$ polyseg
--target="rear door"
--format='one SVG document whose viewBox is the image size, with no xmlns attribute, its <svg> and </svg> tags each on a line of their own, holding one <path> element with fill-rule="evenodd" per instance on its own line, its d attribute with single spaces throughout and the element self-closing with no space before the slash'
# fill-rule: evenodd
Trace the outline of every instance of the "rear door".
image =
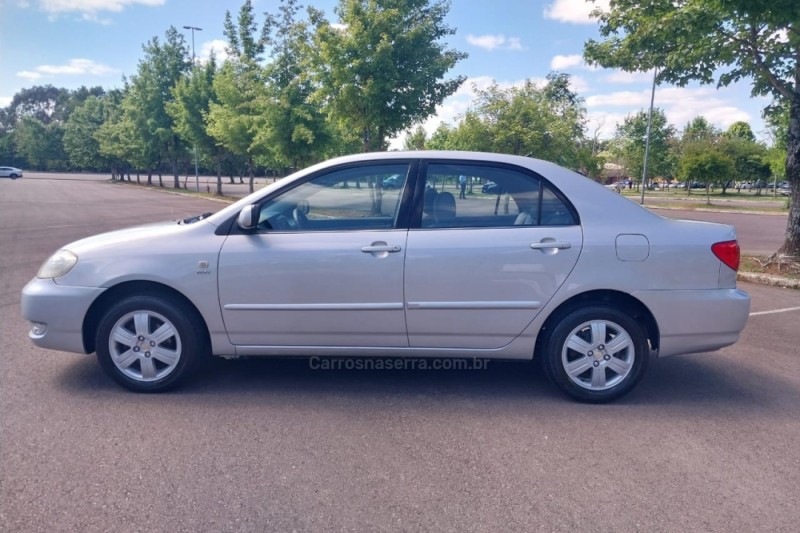
<svg viewBox="0 0 800 533">
<path fill-rule="evenodd" d="M 582 247 L 582 234 L 577 215 L 569 202 L 539 177 L 515 167 L 469 163 L 459 164 L 432 162 L 424 166 L 425 186 L 418 226 L 409 232 L 406 255 L 406 312 L 410 345 L 414 347 L 480 349 L 490 349 L 505 346 L 524 330 L 564 282 L 576 263 Z M 468 177 L 468 189 L 464 198 L 457 198 L 460 192 L 459 179 L 462 175 Z M 495 186 L 482 187 L 492 181 Z"/>
</svg>

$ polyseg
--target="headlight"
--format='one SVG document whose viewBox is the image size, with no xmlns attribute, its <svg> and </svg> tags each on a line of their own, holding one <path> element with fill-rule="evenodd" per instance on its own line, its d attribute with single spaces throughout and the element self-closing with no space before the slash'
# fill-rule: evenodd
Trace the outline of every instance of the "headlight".
<svg viewBox="0 0 800 533">
<path fill-rule="evenodd" d="M 74 267 L 78 260 L 78 256 L 68 250 L 62 249 L 53 254 L 42 266 L 39 270 L 37 277 L 43 279 L 51 279 L 60 277 L 65 275 Z"/>
</svg>

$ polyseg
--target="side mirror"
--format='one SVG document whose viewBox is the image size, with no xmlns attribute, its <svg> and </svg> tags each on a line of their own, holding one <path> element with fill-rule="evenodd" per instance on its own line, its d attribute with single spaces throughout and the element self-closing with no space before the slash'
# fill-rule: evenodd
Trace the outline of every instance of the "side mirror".
<svg viewBox="0 0 800 533">
<path fill-rule="evenodd" d="M 247 205 L 240 213 L 237 219 L 237 223 L 240 229 L 247 230 L 251 230 L 256 228 L 258 223 L 259 209 L 257 205 Z"/>
</svg>

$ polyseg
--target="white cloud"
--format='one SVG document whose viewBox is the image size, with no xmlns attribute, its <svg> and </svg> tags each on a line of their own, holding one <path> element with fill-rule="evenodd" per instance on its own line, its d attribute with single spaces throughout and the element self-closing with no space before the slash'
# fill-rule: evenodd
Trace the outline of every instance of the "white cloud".
<svg viewBox="0 0 800 533">
<path fill-rule="evenodd" d="M 221 64 L 227 60 L 229 56 L 227 52 L 227 45 L 226 41 L 220 39 L 204 42 L 201 46 L 198 52 L 198 60 L 202 63 L 207 63 L 212 52 L 214 53 L 217 64 Z"/>
<path fill-rule="evenodd" d="M 564 70 L 579 66 L 583 63 L 583 57 L 579 54 L 574 54 L 572 55 L 557 55 L 552 58 L 550 65 L 552 70 Z"/>
<path fill-rule="evenodd" d="M 38 4 L 43 11 L 50 13 L 66 13 L 73 12 L 95 14 L 101 12 L 121 12 L 127 7 L 131 5 L 158 6 L 166 4 L 166 0 L 39 0 Z"/>
<path fill-rule="evenodd" d="M 669 122 L 679 129 L 697 116 L 702 116 L 718 128 L 725 129 L 737 121 L 751 122 L 753 118 L 749 113 L 737 107 L 734 99 L 725 91 L 707 87 L 693 88 L 667 87 L 656 89 L 654 106 L 663 109 Z M 611 117 L 632 114 L 649 107 L 651 92 L 649 88 L 638 91 L 620 91 L 602 95 L 594 95 L 586 98 L 586 103 L 591 115 L 606 116 L 609 124 Z M 612 111 L 607 108 L 624 108 L 624 110 Z M 615 121 L 621 123 L 621 119 Z"/>
<path fill-rule="evenodd" d="M 466 37 L 467 42 L 472 45 L 491 51 L 497 49 L 511 50 L 514 51 L 524 50 L 519 37 L 507 37 L 504 35 L 483 35 L 477 36 L 469 33 Z"/>
<path fill-rule="evenodd" d="M 652 83 L 653 73 L 643 72 L 628 72 L 617 70 L 606 76 L 603 80 L 609 83 L 620 84 L 645 83 L 648 82 Z"/>
<path fill-rule="evenodd" d="M 585 93 L 590 91 L 590 86 L 589 82 L 580 76 L 570 75 L 570 89 L 574 92 L 580 94 Z"/>
<path fill-rule="evenodd" d="M 596 8 L 600 8 L 604 11 L 609 10 L 609 0 L 596 0 L 592 1 L 582 0 L 554 0 L 552 4 L 547 5 L 544 10 L 544 17 L 548 19 L 577 24 L 589 24 L 596 23 L 596 20 L 590 17 L 590 13 Z"/>
<path fill-rule="evenodd" d="M 82 59 L 71 59 L 67 64 L 61 65 L 41 65 L 35 68 L 34 71 L 25 71 L 17 72 L 17 77 L 32 80 L 37 80 L 43 77 L 51 77 L 65 75 L 107 76 L 119 73 L 119 71 L 107 66 L 88 59 Z"/>
<path fill-rule="evenodd" d="M 41 74 L 36 72 L 30 71 L 21 71 L 16 73 L 16 76 L 24 79 L 33 80 L 37 80 L 41 78 L 42 76 Z"/>
<path fill-rule="evenodd" d="M 4 108 L 8 106 L 12 101 L 13 97 L 9 96 L 8 97 L 4 96 L 0 96 L 0 108 Z"/>
</svg>

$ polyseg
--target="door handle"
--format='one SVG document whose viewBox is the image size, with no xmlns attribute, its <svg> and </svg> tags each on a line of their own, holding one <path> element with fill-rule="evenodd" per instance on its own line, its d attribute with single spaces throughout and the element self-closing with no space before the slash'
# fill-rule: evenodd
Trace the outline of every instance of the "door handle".
<svg viewBox="0 0 800 533">
<path fill-rule="evenodd" d="M 378 254 L 384 256 L 389 253 L 396 253 L 401 251 L 401 247 L 398 245 L 390 245 L 382 242 L 378 242 L 371 245 L 361 247 L 361 251 L 365 253 Z"/>
<path fill-rule="evenodd" d="M 543 239 L 542 241 L 535 243 L 530 243 L 530 248 L 536 250 L 546 250 L 559 249 L 557 250 L 567 249 L 571 248 L 571 243 L 569 242 Z"/>
</svg>

